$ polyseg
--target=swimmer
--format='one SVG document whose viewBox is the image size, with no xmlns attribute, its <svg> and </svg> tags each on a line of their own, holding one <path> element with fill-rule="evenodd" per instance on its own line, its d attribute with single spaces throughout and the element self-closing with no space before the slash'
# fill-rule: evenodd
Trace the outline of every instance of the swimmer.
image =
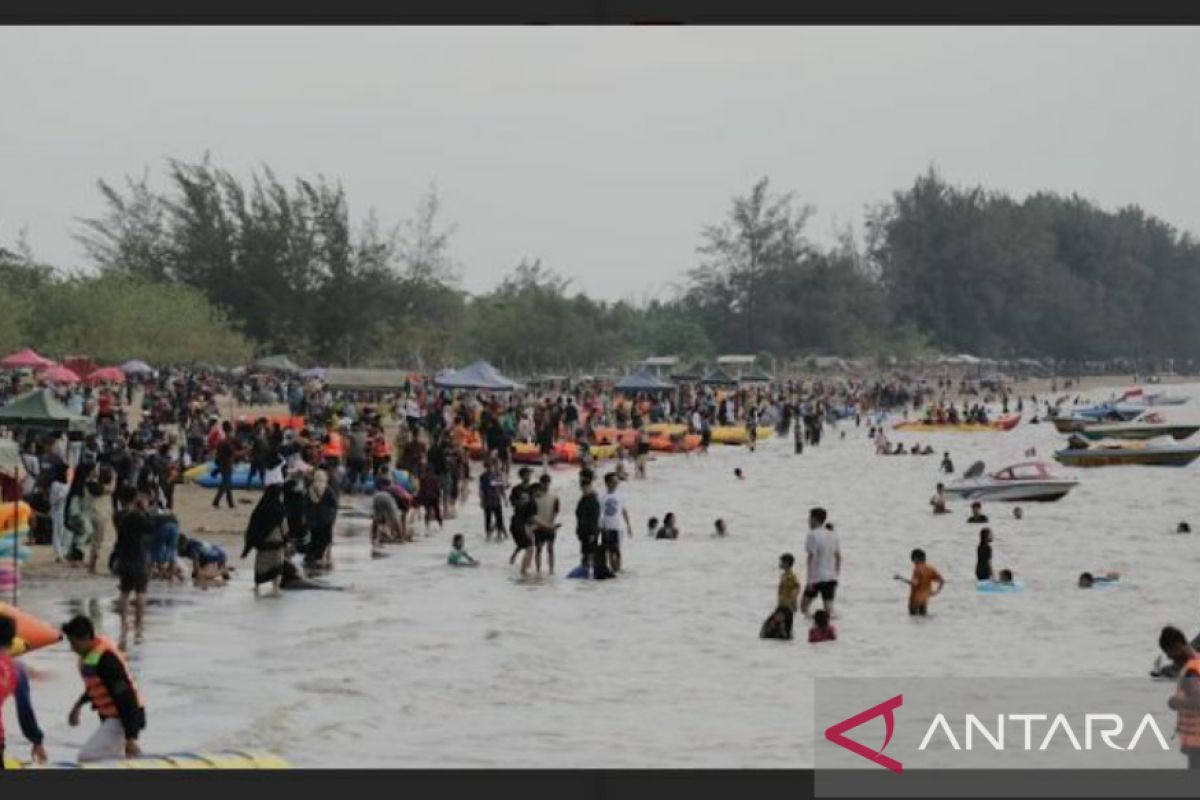
<svg viewBox="0 0 1200 800">
<path fill-rule="evenodd" d="M 1104 574 L 1097 576 L 1090 572 L 1084 572 L 1080 574 L 1078 581 L 1078 588 L 1085 589 L 1093 588 L 1094 586 L 1108 584 L 1119 580 L 1119 573 L 1112 571 L 1107 571 Z"/>
<path fill-rule="evenodd" d="M 284 590 L 320 590 L 343 591 L 343 587 L 330 584 L 320 580 L 310 578 L 305 574 L 302 563 L 302 554 L 296 553 L 293 557 L 285 560 L 282 567 L 282 573 L 279 587 Z"/>
<path fill-rule="evenodd" d="M 987 516 L 982 513 L 982 505 L 978 500 L 971 503 L 971 514 L 967 521 L 970 523 L 981 524 L 987 523 L 989 521 Z"/>
<path fill-rule="evenodd" d="M 830 623 L 828 612 L 822 609 L 815 612 L 813 616 L 813 626 L 809 629 L 808 640 L 811 643 L 816 643 L 828 641 L 835 641 L 837 638 L 836 628 Z"/>
<path fill-rule="evenodd" d="M 657 538 L 659 527 L 659 521 L 657 517 L 651 517 L 648 522 L 648 534 L 650 538 Z"/>
<path fill-rule="evenodd" d="M 1191 529 L 1189 523 L 1185 522 L 1180 522 L 1177 527 L 1176 533 L 1181 534 L 1191 534 Z"/>
<path fill-rule="evenodd" d="M 908 584 L 910 588 L 910 594 L 908 604 L 910 616 L 927 616 L 928 599 L 939 594 L 945 584 L 944 579 L 936 569 L 927 563 L 925 553 L 922 549 L 918 548 L 912 551 L 910 557 L 914 566 L 911 579 L 907 579 L 897 574 L 893 576 L 895 580 Z"/>
<path fill-rule="evenodd" d="M 947 501 L 945 493 L 945 487 L 943 483 L 937 483 L 935 494 L 929 501 L 934 514 L 944 514 L 949 513 L 947 506 Z"/>
<path fill-rule="evenodd" d="M 1023 510 L 1019 507 L 1014 507 L 1013 512 L 1013 517 L 1017 520 L 1023 519 Z"/>
<path fill-rule="evenodd" d="M 656 538 L 670 540 L 678 539 L 680 534 L 675 522 L 675 514 L 672 512 L 667 512 L 664 517 L 662 526 L 658 529 Z"/>
<path fill-rule="evenodd" d="M 745 477 L 741 468 L 735 468 L 734 473 L 735 477 L 739 480 L 744 480 Z"/>
<path fill-rule="evenodd" d="M 455 534 L 452 539 L 452 547 L 447 560 L 448 565 L 458 567 L 474 567 L 478 566 L 478 561 L 468 554 L 465 549 L 464 536 L 461 534 Z"/>
<path fill-rule="evenodd" d="M 1001 585 L 1013 585 L 1014 579 L 1013 572 L 1008 569 L 1004 569 L 999 572 L 997 583 Z"/>
<path fill-rule="evenodd" d="M 724 520 L 719 518 L 715 521 L 714 530 L 714 536 L 723 537 L 728 534 L 727 526 Z"/>
</svg>

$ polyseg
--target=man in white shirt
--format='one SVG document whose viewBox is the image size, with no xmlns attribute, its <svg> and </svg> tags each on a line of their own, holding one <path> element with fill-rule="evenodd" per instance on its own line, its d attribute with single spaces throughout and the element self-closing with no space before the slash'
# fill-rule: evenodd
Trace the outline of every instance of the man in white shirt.
<svg viewBox="0 0 1200 800">
<path fill-rule="evenodd" d="M 833 604 L 842 562 L 839 543 L 832 526 L 826 524 L 827 516 L 825 509 L 818 507 L 810 510 L 809 519 L 809 531 L 806 538 L 805 548 L 807 555 L 807 580 L 800 607 L 801 613 L 807 616 L 809 607 L 818 595 L 822 598 L 824 609 L 832 618 L 833 612 Z"/>
<path fill-rule="evenodd" d="M 607 556 L 609 568 L 614 573 L 620 572 L 621 564 L 620 539 L 622 520 L 628 536 L 633 536 L 629 515 L 623 499 L 617 492 L 619 481 L 616 472 L 608 472 L 604 478 L 606 490 L 600 497 L 601 518 L 600 522 L 602 553 Z"/>
</svg>

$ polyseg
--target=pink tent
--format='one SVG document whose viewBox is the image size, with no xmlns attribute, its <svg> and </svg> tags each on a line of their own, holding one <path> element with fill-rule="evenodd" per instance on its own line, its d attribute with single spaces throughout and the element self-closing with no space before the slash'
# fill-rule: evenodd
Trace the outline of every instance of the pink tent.
<svg viewBox="0 0 1200 800">
<path fill-rule="evenodd" d="M 58 366 L 53 366 L 40 373 L 39 378 L 42 382 L 49 383 L 73 384 L 81 381 L 76 373 L 66 367 Z"/>
<path fill-rule="evenodd" d="M 123 384 L 126 379 L 122 370 L 116 367 L 105 367 L 96 370 L 90 373 L 85 380 L 87 384 L 93 386 L 105 383 L 110 383 Z"/>
<path fill-rule="evenodd" d="M 40 355 L 30 348 L 27 348 L 10 355 L 0 361 L 0 367 L 7 369 L 42 368 L 54 366 L 56 362 Z"/>
</svg>

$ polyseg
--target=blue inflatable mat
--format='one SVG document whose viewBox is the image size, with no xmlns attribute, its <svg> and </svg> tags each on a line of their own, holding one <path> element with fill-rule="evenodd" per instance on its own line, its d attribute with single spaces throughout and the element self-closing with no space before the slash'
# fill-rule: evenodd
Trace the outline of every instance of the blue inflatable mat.
<svg viewBox="0 0 1200 800">
<path fill-rule="evenodd" d="M 235 466 L 232 476 L 232 488 L 242 490 L 264 488 L 262 479 L 260 475 L 256 475 L 253 484 L 249 483 L 249 466 L 245 464 Z M 220 480 L 219 475 L 214 474 L 215 465 L 211 463 L 206 466 L 206 470 L 194 482 L 201 487 L 214 489 L 218 487 Z M 412 482 L 407 472 L 396 468 L 393 472 L 395 481 L 408 492 L 413 493 Z M 366 491 L 369 495 L 374 492 L 374 481 L 367 481 Z"/>
<path fill-rule="evenodd" d="M 1020 583 L 1004 584 L 994 581 L 977 581 L 977 591 L 985 593 L 1017 593 L 1023 590 L 1023 587 Z"/>
</svg>

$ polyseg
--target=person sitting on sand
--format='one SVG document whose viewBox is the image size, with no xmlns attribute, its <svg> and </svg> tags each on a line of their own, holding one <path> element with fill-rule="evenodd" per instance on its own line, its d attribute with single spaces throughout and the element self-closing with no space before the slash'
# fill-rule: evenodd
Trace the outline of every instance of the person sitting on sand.
<svg viewBox="0 0 1200 800">
<path fill-rule="evenodd" d="M 918 548 L 913 550 L 910 557 L 914 566 L 912 575 L 910 579 L 906 579 L 898 574 L 893 576 L 895 580 L 908 584 L 910 588 L 910 594 L 908 604 L 910 616 L 926 616 L 928 603 L 930 598 L 939 594 L 945 584 L 944 579 L 936 569 L 927 563 L 925 551 Z"/>
<path fill-rule="evenodd" d="M 943 483 L 937 483 L 935 494 L 929 501 L 933 514 L 945 514 L 950 512 L 947 506 L 947 500 L 945 492 L 945 487 Z"/>
<path fill-rule="evenodd" d="M 650 538 L 656 538 L 659 530 L 659 521 L 657 517 L 651 517 L 648 522 L 648 534 Z"/>
<path fill-rule="evenodd" d="M 723 537 L 728 534 L 727 526 L 724 520 L 719 518 L 715 521 L 714 528 L 714 536 Z"/>
<path fill-rule="evenodd" d="M 662 526 L 658 529 L 656 537 L 658 539 L 674 540 L 679 538 L 679 531 L 676 525 L 674 512 L 668 512 L 664 517 Z"/>
<path fill-rule="evenodd" d="M 471 556 L 465 549 L 464 542 L 464 538 L 462 534 L 454 534 L 452 541 L 452 548 L 448 556 L 447 562 L 450 566 L 461 567 L 459 566 L 472 567 L 478 566 L 478 561 Z"/>
<path fill-rule="evenodd" d="M 1107 571 L 1097 576 L 1090 572 L 1084 572 L 1080 574 L 1078 581 L 1078 588 L 1085 589 L 1093 588 L 1094 586 L 1110 584 L 1119 580 L 1119 573 L 1112 571 Z"/>
<path fill-rule="evenodd" d="M 976 501 L 971 504 L 971 514 L 967 521 L 974 524 L 985 524 L 989 521 L 987 516 L 982 513 L 982 504 L 978 501 Z"/>
<path fill-rule="evenodd" d="M 818 643 L 828 641 L 835 641 L 837 637 L 836 629 L 830 622 L 828 611 L 822 609 L 815 612 L 813 616 L 813 624 L 808 633 L 808 641 L 811 643 Z"/>
</svg>

